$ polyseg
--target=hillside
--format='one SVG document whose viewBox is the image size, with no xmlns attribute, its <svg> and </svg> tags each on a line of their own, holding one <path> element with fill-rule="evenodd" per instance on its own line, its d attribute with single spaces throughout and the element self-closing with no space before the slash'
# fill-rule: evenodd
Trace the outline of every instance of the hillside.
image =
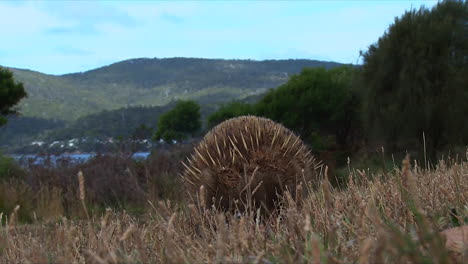
<svg viewBox="0 0 468 264">
<path fill-rule="evenodd" d="M 194 99 L 203 104 L 215 104 L 258 94 L 285 83 L 290 75 L 298 73 L 305 67 L 324 67 L 328 68 L 341 65 L 337 63 L 311 60 L 274 60 L 262 61 L 240 60 L 202 59 L 183 58 L 153 59 L 140 58 L 123 61 L 107 66 L 85 72 L 62 75 L 49 75 L 33 71 L 10 68 L 17 81 L 23 82 L 29 96 L 20 103 L 21 111 L 24 116 L 71 121 L 90 114 L 132 106 L 162 106 L 176 99 Z"/>
</svg>

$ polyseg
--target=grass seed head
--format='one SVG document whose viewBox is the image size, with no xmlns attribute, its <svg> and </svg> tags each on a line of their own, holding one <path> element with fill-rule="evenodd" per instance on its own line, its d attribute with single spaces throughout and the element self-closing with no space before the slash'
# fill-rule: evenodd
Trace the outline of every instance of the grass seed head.
<svg viewBox="0 0 468 264">
<path fill-rule="evenodd" d="M 81 201 L 84 201 L 85 199 L 85 185 L 84 176 L 81 170 L 80 170 L 78 174 L 79 184 L 79 197 Z"/>
</svg>

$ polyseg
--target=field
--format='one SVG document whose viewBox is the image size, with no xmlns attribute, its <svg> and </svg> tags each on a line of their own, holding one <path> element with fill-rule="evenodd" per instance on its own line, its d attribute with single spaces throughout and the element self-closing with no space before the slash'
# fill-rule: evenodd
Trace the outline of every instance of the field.
<svg viewBox="0 0 468 264">
<path fill-rule="evenodd" d="M 0 263 L 266 263 L 462 263 L 468 257 L 446 250 L 445 239 L 439 232 L 448 228 L 464 225 L 468 219 L 468 164 L 465 158 L 446 158 L 428 168 L 408 158 L 395 162 L 393 169 L 376 173 L 353 168 L 353 160 L 348 165 L 347 185 L 339 188 L 332 187 L 326 167 L 321 170 L 322 180 L 317 188 L 305 187 L 294 198 L 287 193 L 281 199 L 280 209 L 271 215 L 266 215 L 248 206 L 246 211 L 238 214 L 223 213 L 214 208 L 205 208 L 203 199 L 196 205 L 183 202 L 180 184 L 177 174 L 181 169 L 179 162 L 190 149 L 179 149 L 156 154 L 146 162 L 135 163 L 124 157 L 99 157 L 86 164 L 75 166 L 62 165 L 57 168 L 31 167 L 22 180 L 11 179 L 0 184 L 1 227 L 0 232 Z"/>
</svg>

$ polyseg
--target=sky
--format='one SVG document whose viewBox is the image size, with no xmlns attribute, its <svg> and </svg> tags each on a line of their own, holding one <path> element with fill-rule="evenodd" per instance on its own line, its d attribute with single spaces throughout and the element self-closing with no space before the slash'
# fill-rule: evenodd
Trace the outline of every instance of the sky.
<svg viewBox="0 0 468 264">
<path fill-rule="evenodd" d="M 261 60 L 272 59 L 312 59 L 356 64 L 360 63 L 359 50 L 364 51 L 380 37 L 394 20 L 408 10 L 424 5 L 429 8 L 435 5 L 437 1 L 388 0 L 294 1 L 86 1 L 10 1 L 0 0 L 0 66 L 28 69 L 50 74 L 61 74 L 86 71 L 123 60 L 134 58 L 159 58 L 182 57 Z"/>
</svg>

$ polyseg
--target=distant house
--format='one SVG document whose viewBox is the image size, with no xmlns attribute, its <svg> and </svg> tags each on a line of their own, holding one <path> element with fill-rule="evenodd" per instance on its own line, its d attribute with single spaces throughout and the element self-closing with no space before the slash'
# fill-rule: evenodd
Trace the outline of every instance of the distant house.
<svg viewBox="0 0 468 264">
<path fill-rule="evenodd" d="M 45 144 L 45 142 L 41 141 L 33 141 L 31 144 L 31 145 L 36 146 L 41 146 Z"/>
<path fill-rule="evenodd" d="M 55 141 L 53 142 L 48 146 L 52 147 L 56 145 L 62 143 L 59 141 Z"/>
</svg>

